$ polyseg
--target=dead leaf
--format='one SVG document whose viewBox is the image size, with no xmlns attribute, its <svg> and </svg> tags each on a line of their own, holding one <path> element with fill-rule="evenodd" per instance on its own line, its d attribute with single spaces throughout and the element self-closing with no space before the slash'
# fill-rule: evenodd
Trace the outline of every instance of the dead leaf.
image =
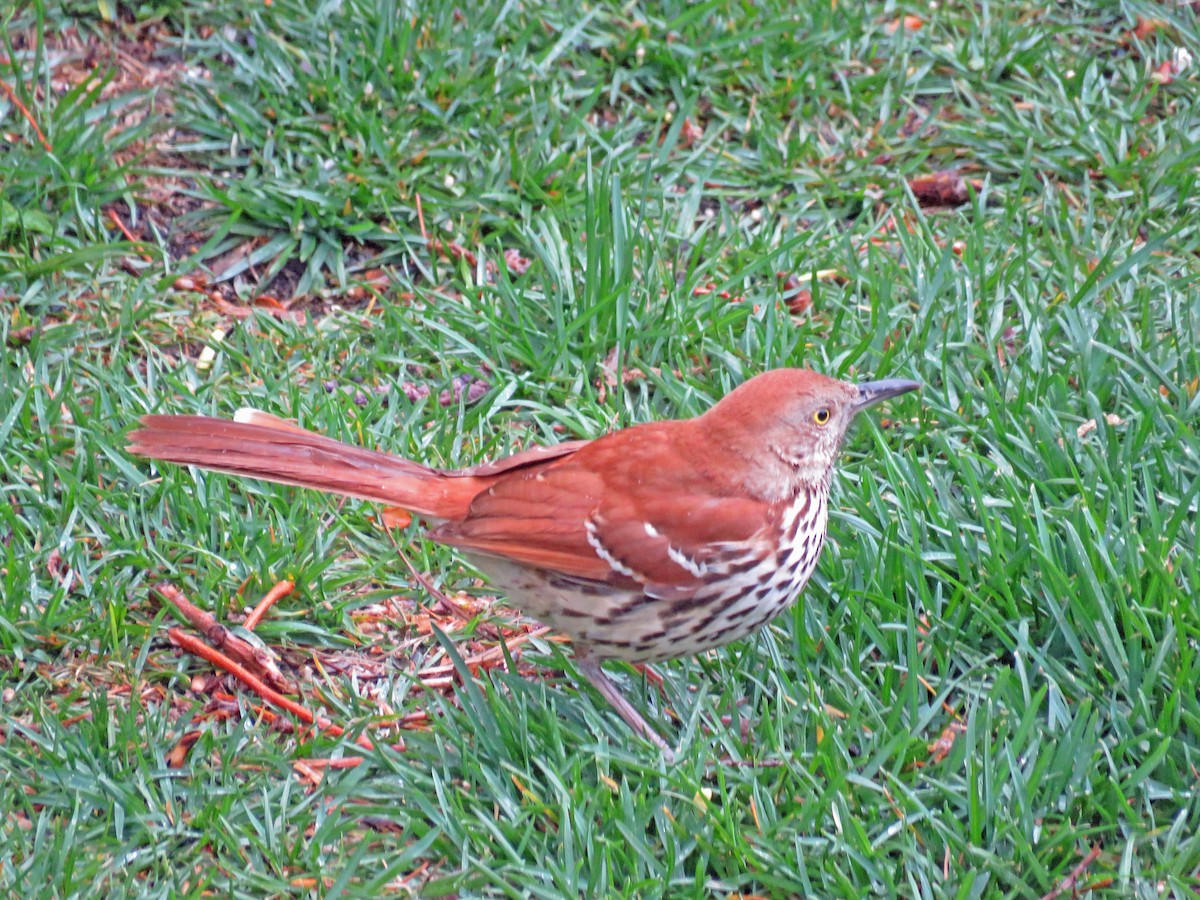
<svg viewBox="0 0 1200 900">
<path fill-rule="evenodd" d="M 932 173 L 916 176 L 909 180 L 909 186 L 919 203 L 923 206 L 943 207 L 960 205 L 969 201 L 971 187 L 976 191 L 982 190 L 982 181 L 965 179 L 955 170 L 941 170 Z"/>
<path fill-rule="evenodd" d="M 931 756 L 931 762 L 939 763 L 945 760 L 953 749 L 956 737 L 966 731 L 965 724 L 955 721 L 946 727 L 935 741 L 931 742 L 927 748 Z"/>
<path fill-rule="evenodd" d="M 1175 72 L 1171 61 L 1167 60 L 1154 69 L 1150 76 L 1149 80 L 1153 83 L 1166 85 L 1170 83 L 1174 80 Z"/>
<path fill-rule="evenodd" d="M 59 550 L 55 547 L 50 553 L 47 563 L 47 570 L 52 579 L 62 586 L 65 592 L 70 593 L 75 583 L 75 573 L 64 561 Z"/>
<path fill-rule="evenodd" d="M 373 831 L 380 833 L 393 834 L 400 835 L 405 833 L 405 827 L 395 820 L 379 816 L 367 816 L 362 818 L 362 824 Z"/>
<path fill-rule="evenodd" d="M 12 330 L 7 337 L 7 342 L 9 346 L 21 346 L 30 343 L 35 332 L 34 326 L 31 325 Z"/>
<path fill-rule="evenodd" d="M 504 252 L 504 257 L 506 265 L 510 272 L 518 275 L 522 275 L 527 271 L 531 264 L 531 260 L 522 256 L 516 249 L 509 249 Z"/>
<path fill-rule="evenodd" d="M 831 717 L 843 720 L 848 720 L 848 713 L 828 703 L 823 703 L 822 707 L 824 712 Z"/>
<path fill-rule="evenodd" d="M 276 318 L 288 318 L 299 324 L 305 324 L 306 316 L 302 310 L 277 309 L 267 305 L 251 307 L 234 305 L 215 292 L 209 294 L 210 299 L 221 314 L 239 320 L 249 319 L 254 315 L 256 310 L 260 313 L 270 315 Z"/>
<path fill-rule="evenodd" d="M 1164 20 L 1155 18 L 1143 18 L 1139 17 L 1136 24 L 1135 28 L 1130 32 L 1131 36 L 1141 41 L 1146 40 L 1160 30 L 1166 28 L 1167 24 Z"/>
<path fill-rule="evenodd" d="M 172 285 L 173 289 L 181 291 L 203 291 L 207 289 L 208 285 L 207 277 L 202 273 L 197 273 L 190 275 L 177 277 Z"/>
<path fill-rule="evenodd" d="M 1089 419 L 1081 424 L 1077 429 L 1077 437 L 1081 439 L 1093 431 L 1098 427 L 1096 419 Z M 1119 426 L 1125 424 L 1125 421 L 1115 414 L 1110 413 L 1105 415 L 1105 421 L 1108 426 Z"/>
<path fill-rule="evenodd" d="M 1151 72 L 1149 79 L 1152 83 L 1163 84 L 1169 84 L 1194 64 L 1194 59 L 1190 51 L 1185 47 L 1180 46 L 1174 48 L 1169 59 L 1161 63 Z"/>
<path fill-rule="evenodd" d="M 802 285 L 810 279 L 798 277 L 795 273 L 777 272 L 777 276 L 782 282 L 783 300 L 792 315 L 800 315 L 807 311 L 812 305 L 812 291 Z"/>
<path fill-rule="evenodd" d="M 889 34 L 893 34 L 902 29 L 907 32 L 915 32 L 921 29 L 925 23 L 923 19 L 918 16 L 911 14 L 907 14 L 890 22 L 885 26 L 886 30 Z"/>
<path fill-rule="evenodd" d="M 681 128 L 679 140 L 682 147 L 689 148 L 703 137 L 704 132 L 702 128 L 694 124 L 689 117 L 685 119 Z"/>
<path fill-rule="evenodd" d="M 169 769 L 177 769 L 182 768 L 190 751 L 201 735 L 200 730 L 193 730 L 185 733 L 177 744 L 166 754 L 165 761 Z"/>
<path fill-rule="evenodd" d="M 465 392 L 467 403 L 474 403 L 490 389 L 489 383 L 483 379 L 468 375 L 458 375 L 452 381 L 452 388 L 444 390 L 438 395 L 438 401 L 441 406 L 448 406 L 459 401 Z M 428 384 L 411 381 L 404 381 L 399 384 L 401 390 L 411 402 L 416 403 L 430 395 L 431 390 Z"/>
<path fill-rule="evenodd" d="M 400 507 L 392 506 L 384 507 L 381 513 L 381 520 L 386 528 L 390 529 L 397 528 L 405 528 L 409 526 L 413 519 L 411 512 Z"/>
<path fill-rule="evenodd" d="M 786 299 L 786 301 L 789 311 L 792 315 L 801 315 L 812 306 L 812 292 L 808 289 L 800 289 Z"/>
<path fill-rule="evenodd" d="M 459 402 L 466 395 L 465 399 L 468 404 L 475 403 L 490 390 L 490 384 L 485 380 L 468 375 L 459 375 L 453 379 L 451 388 L 443 391 L 439 394 L 439 404 L 444 407 Z"/>
</svg>

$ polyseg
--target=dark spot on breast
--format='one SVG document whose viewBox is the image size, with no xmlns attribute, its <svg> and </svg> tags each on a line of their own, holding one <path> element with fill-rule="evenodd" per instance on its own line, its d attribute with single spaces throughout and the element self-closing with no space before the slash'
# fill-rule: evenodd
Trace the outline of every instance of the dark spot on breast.
<svg viewBox="0 0 1200 900">
<path fill-rule="evenodd" d="M 767 607 L 762 616 L 747 625 L 747 633 L 757 630 L 774 618 L 781 611 L 782 607 Z"/>
<path fill-rule="evenodd" d="M 731 624 L 725 626 L 713 633 L 706 638 L 714 643 L 720 643 L 722 638 L 724 638 L 736 629 L 739 629 L 739 633 L 743 633 L 737 624 Z"/>
<path fill-rule="evenodd" d="M 721 616 L 725 613 L 726 607 L 726 603 L 720 603 L 706 616 L 696 626 L 694 631 L 699 632 L 705 631 Z"/>
<path fill-rule="evenodd" d="M 723 571 L 728 575 L 742 574 L 751 571 L 763 561 L 760 557 L 752 557 L 736 562 L 723 564 Z"/>
<path fill-rule="evenodd" d="M 561 590 L 577 592 L 586 596 L 604 596 L 612 589 L 606 584 L 586 579 L 576 579 L 561 575 L 548 575 L 548 586 Z"/>
<path fill-rule="evenodd" d="M 611 647 L 615 648 L 630 649 L 634 649 L 634 642 L 625 640 L 616 640 L 608 639 L 601 642 L 596 642 L 596 646 Z"/>
<path fill-rule="evenodd" d="M 772 582 L 766 582 L 755 590 L 755 595 L 756 599 L 763 601 L 773 596 L 778 590 L 777 586 Z M 748 605 L 747 610 L 755 608 Z"/>
<path fill-rule="evenodd" d="M 689 597 L 671 601 L 666 615 L 677 616 L 708 605 L 713 600 L 712 595 L 700 589 Z"/>
</svg>

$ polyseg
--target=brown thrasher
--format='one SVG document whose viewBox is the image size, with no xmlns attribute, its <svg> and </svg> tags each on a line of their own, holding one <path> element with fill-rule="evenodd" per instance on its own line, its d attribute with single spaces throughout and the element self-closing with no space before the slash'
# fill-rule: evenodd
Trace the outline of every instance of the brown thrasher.
<svg viewBox="0 0 1200 900">
<path fill-rule="evenodd" d="M 141 456 L 382 502 L 413 511 L 430 525 L 429 539 L 459 549 L 514 605 L 573 639 L 577 667 L 635 731 L 672 756 L 668 746 L 603 673 L 602 660 L 657 661 L 698 653 L 751 634 L 795 600 L 813 571 L 825 536 L 829 485 L 840 443 L 854 416 L 869 405 L 920 387 L 916 382 L 896 379 L 851 385 L 802 369 L 777 369 L 748 380 L 699 417 L 637 425 L 598 438 L 532 448 L 498 461 L 456 471 L 439 470 L 394 456 L 341 443 L 260 411 L 241 410 L 232 421 L 209 417 L 147 415 L 129 436 L 128 450 Z"/>
</svg>

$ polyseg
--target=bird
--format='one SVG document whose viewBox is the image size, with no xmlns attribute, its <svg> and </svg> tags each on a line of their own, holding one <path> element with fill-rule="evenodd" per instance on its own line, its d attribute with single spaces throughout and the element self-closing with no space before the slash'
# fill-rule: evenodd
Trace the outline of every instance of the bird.
<svg viewBox="0 0 1200 900">
<path fill-rule="evenodd" d="M 815 569 L 826 534 L 831 479 L 847 429 L 860 411 L 921 387 L 907 378 L 847 383 L 805 368 L 776 368 L 746 380 L 697 417 L 639 423 L 596 438 L 533 447 L 501 459 L 458 470 L 439 469 L 387 453 L 343 443 L 266 412 L 243 408 L 231 419 L 191 415 L 145 415 L 127 437 L 127 450 L 137 456 L 383 503 L 415 514 L 427 528 L 427 539 L 456 550 L 519 610 L 572 639 L 576 667 L 633 730 L 673 761 L 675 753 L 601 668 L 605 660 L 652 663 L 698 654 L 750 635 L 795 602 Z"/>
</svg>

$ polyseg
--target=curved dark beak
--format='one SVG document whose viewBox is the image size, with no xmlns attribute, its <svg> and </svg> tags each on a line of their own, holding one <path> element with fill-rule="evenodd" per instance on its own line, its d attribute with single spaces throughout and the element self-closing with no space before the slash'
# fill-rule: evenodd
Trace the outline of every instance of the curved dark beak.
<svg viewBox="0 0 1200 900">
<path fill-rule="evenodd" d="M 860 383 L 856 385 L 859 392 L 859 398 L 853 405 L 853 412 L 856 413 L 886 399 L 921 388 L 920 382 L 904 379 L 887 379 L 878 381 Z"/>
</svg>

